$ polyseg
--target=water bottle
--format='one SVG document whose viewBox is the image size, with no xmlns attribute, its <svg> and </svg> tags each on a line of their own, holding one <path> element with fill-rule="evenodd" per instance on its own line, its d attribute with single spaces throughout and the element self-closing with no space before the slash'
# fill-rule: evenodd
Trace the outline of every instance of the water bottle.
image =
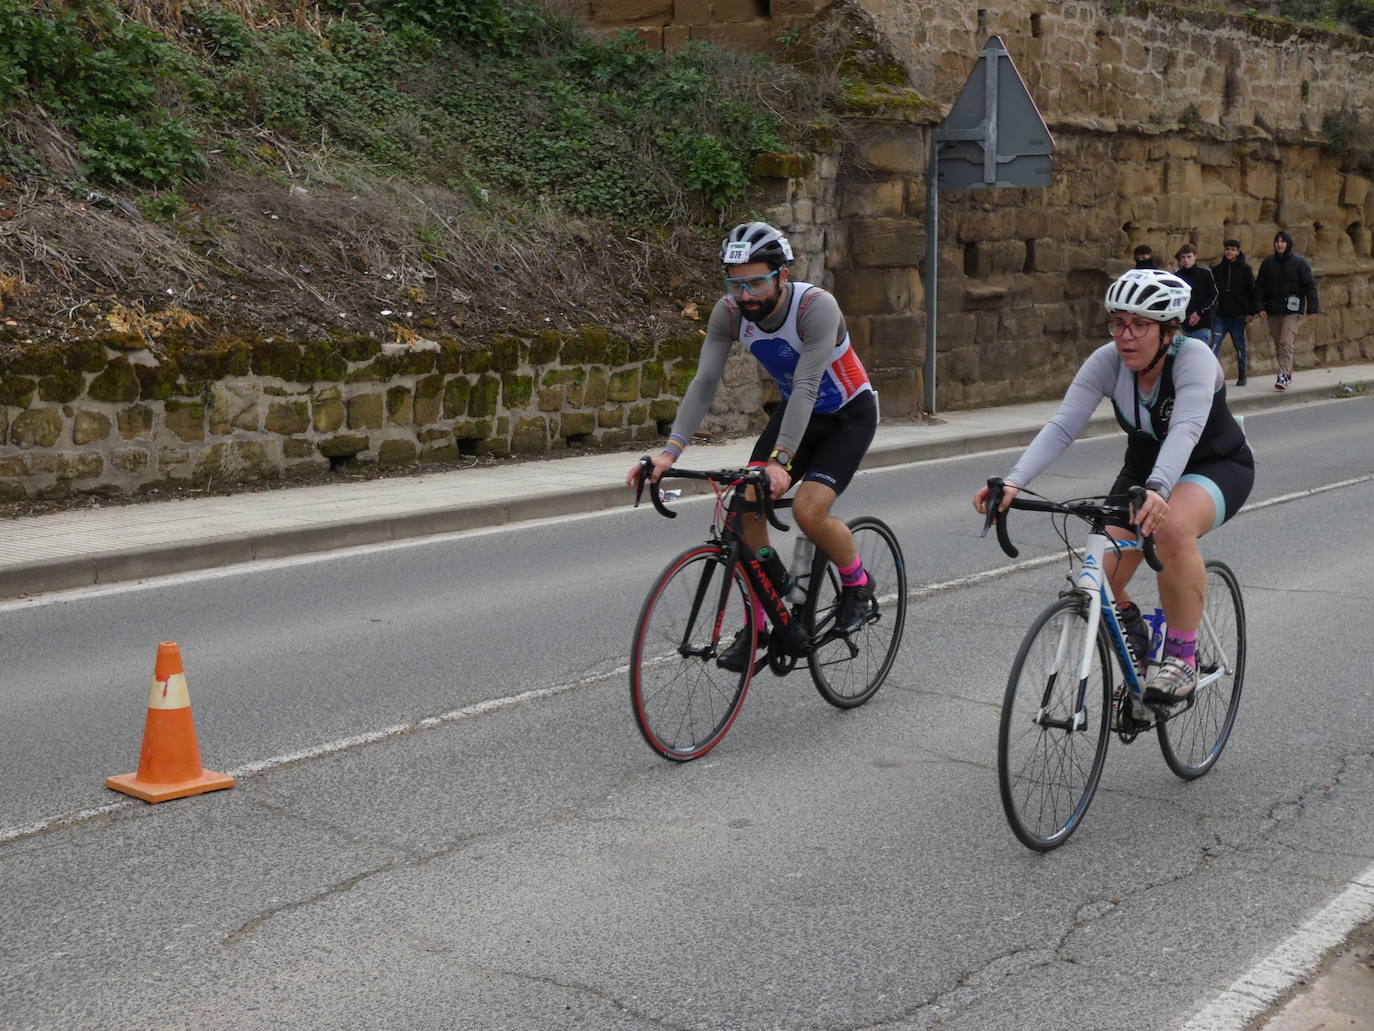
<svg viewBox="0 0 1374 1031">
<path fill-rule="evenodd" d="M 805 598 L 814 556 L 814 543 L 806 536 L 800 535 L 794 544 L 790 574 L 792 583 L 792 588 L 787 599 L 794 603 L 801 603 Z"/>
<path fill-rule="evenodd" d="M 766 546 L 758 550 L 758 558 L 768 578 L 780 596 L 786 594 L 790 585 L 787 570 L 775 549 Z"/>
</svg>

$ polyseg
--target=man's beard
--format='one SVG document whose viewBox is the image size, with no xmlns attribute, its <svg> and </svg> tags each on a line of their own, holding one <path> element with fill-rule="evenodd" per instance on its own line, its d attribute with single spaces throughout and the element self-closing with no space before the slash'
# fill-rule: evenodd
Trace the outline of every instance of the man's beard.
<svg viewBox="0 0 1374 1031">
<path fill-rule="evenodd" d="M 751 300 L 747 302 L 742 300 L 739 303 L 741 314 L 744 319 L 756 324 L 768 316 L 777 303 L 777 297 L 772 297 L 763 301 Z"/>
</svg>

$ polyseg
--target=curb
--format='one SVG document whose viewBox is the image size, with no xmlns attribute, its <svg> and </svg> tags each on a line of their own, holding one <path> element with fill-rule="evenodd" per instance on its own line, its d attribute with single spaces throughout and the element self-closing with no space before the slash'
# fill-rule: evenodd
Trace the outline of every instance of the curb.
<svg viewBox="0 0 1374 1031">
<path fill-rule="evenodd" d="M 99 555 L 16 564 L 0 570 L 0 599 L 145 579 L 160 576 L 517 523 L 529 520 L 629 507 L 634 501 L 621 483 L 614 482 L 602 487 L 579 487 L 511 497 L 497 502 L 460 503 L 397 515 L 355 517 L 316 524 L 181 542 L 161 547 L 115 550 Z M 1025 446 L 1042 428 L 1037 424 L 1011 429 L 981 431 L 944 439 L 873 447 L 864 459 L 862 469 L 874 469 L 920 461 L 955 457 Z M 1230 400 L 1231 411 L 1239 414 L 1332 399 L 1333 385 L 1319 385 Z M 1080 437 L 1094 437 L 1114 432 L 1119 428 L 1113 416 L 1094 416 Z M 1374 378 L 1343 381 L 1369 389 L 1374 388 Z"/>
</svg>

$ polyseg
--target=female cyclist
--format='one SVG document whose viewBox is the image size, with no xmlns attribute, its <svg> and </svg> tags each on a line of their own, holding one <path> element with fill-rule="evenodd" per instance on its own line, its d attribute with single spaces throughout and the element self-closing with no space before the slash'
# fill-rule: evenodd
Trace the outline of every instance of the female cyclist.
<svg viewBox="0 0 1374 1031">
<path fill-rule="evenodd" d="M 1005 511 L 1017 492 L 1053 462 L 1082 431 L 1102 398 L 1111 397 L 1118 422 L 1129 436 L 1123 465 L 1109 493 L 1122 498 L 1131 486 L 1144 485 L 1147 494 L 1135 518 L 1143 534 L 1152 534 L 1164 569 L 1157 578 L 1168 627 L 1163 660 L 1146 683 L 1145 701 L 1164 704 L 1186 700 L 1197 686 L 1196 639 L 1205 597 L 1206 573 L 1197 539 L 1234 515 L 1247 499 L 1254 477 L 1253 457 L 1242 429 L 1226 406 L 1224 371 L 1206 343 L 1178 332 L 1191 294 L 1186 282 L 1162 270 L 1132 269 L 1115 281 L 1106 291 L 1107 329 L 1113 341 L 1093 351 L 1075 376 L 1057 413 L 1034 439 L 1007 475 L 1000 509 Z M 1143 658 L 1142 638 L 1148 639 L 1138 608 L 1130 601 L 1127 586 L 1143 556 L 1136 550 L 1117 554 L 1106 570 L 1137 656 Z M 984 485 L 974 496 L 974 509 L 986 514 L 990 490 Z M 1129 527 L 1108 527 L 1114 538 L 1130 538 Z"/>
</svg>

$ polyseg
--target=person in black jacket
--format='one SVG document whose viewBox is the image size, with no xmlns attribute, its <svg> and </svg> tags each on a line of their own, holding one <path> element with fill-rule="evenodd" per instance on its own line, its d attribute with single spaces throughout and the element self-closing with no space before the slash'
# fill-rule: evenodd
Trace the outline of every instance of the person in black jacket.
<svg viewBox="0 0 1374 1031">
<path fill-rule="evenodd" d="M 1142 243 L 1136 246 L 1133 252 L 1134 268 L 1139 269 L 1154 269 L 1157 267 L 1153 260 L 1152 249 L 1150 245 Z"/>
<path fill-rule="evenodd" d="M 1219 294 L 1212 325 L 1211 346 L 1218 359 L 1225 337 L 1229 334 L 1236 350 L 1238 374 L 1236 386 L 1245 386 L 1247 381 L 1247 367 L 1246 328 L 1251 318 L 1260 312 L 1255 277 L 1237 239 L 1226 239 L 1224 243 L 1223 257 L 1212 269 L 1213 279 Z"/>
<path fill-rule="evenodd" d="M 1316 283 L 1309 263 L 1293 251 L 1293 239 L 1287 231 L 1278 231 L 1273 239 L 1274 254 L 1264 259 L 1257 275 L 1257 287 L 1260 297 L 1260 317 L 1268 320 L 1270 335 L 1274 342 L 1278 368 L 1275 390 L 1284 390 L 1291 384 L 1295 343 L 1300 322 L 1304 315 L 1313 319 L 1319 313 L 1319 299 Z"/>
<path fill-rule="evenodd" d="M 1191 290 L 1191 296 L 1180 330 L 1186 335 L 1198 338 L 1210 347 L 1212 318 L 1217 301 L 1217 291 L 1210 269 L 1196 264 L 1197 254 L 1195 246 L 1189 242 L 1180 247 L 1175 256 L 1178 266 L 1173 273 L 1187 283 Z"/>
</svg>

